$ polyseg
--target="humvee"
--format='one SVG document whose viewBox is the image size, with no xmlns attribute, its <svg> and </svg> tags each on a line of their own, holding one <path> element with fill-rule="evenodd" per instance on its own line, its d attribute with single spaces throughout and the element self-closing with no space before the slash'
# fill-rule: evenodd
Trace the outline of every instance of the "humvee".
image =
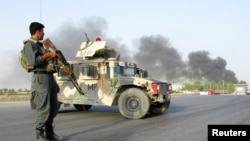
<svg viewBox="0 0 250 141">
<path fill-rule="evenodd" d="M 60 88 L 58 95 L 59 104 L 72 105 L 79 111 L 85 111 L 90 109 L 94 105 L 117 106 L 121 115 L 129 119 L 139 119 L 145 117 L 145 115 L 149 113 L 154 114 L 162 114 L 169 109 L 171 97 L 169 89 L 169 83 L 146 78 L 148 77 L 148 72 L 139 67 L 134 63 L 131 62 L 121 61 L 119 52 L 114 48 L 106 46 L 106 41 L 103 41 L 99 38 L 94 41 L 87 41 L 82 43 L 76 55 L 77 59 L 74 61 L 68 61 L 76 77 L 78 83 L 84 92 L 84 95 L 80 94 L 71 82 L 63 68 L 60 68 L 58 72 L 54 74 L 57 82 Z"/>
</svg>

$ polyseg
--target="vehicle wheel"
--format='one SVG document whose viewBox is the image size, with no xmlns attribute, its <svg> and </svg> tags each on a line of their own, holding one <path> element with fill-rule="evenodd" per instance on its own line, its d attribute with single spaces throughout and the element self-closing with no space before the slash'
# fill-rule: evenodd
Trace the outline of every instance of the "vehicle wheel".
<svg viewBox="0 0 250 141">
<path fill-rule="evenodd" d="M 87 105 L 77 104 L 73 104 L 75 108 L 79 111 L 85 111 L 89 110 L 92 106 L 93 105 Z"/>
<path fill-rule="evenodd" d="M 151 105 L 150 108 L 149 112 L 153 114 L 162 114 L 166 112 L 169 107 L 170 103 L 170 100 L 167 101 L 163 103 L 160 103 L 156 105 Z"/>
<path fill-rule="evenodd" d="M 125 117 L 131 119 L 138 119 L 142 118 L 148 113 L 150 105 L 150 102 L 148 96 L 141 90 L 137 88 L 130 88 L 121 93 L 120 98 L 119 96 L 118 104 L 119 112 Z"/>
</svg>

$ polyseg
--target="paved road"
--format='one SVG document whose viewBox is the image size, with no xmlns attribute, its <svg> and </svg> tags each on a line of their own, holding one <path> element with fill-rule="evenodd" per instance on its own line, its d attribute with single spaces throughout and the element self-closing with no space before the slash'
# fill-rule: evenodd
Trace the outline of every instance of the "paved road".
<svg viewBox="0 0 250 141">
<path fill-rule="evenodd" d="M 55 120 L 56 132 L 64 137 L 65 141 L 207 141 L 207 128 L 208 124 L 250 124 L 250 96 L 243 95 L 241 96 L 230 95 L 210 96 L 197 96 L 173 96 L 172 99 L 170 108 L 164 115 L 154 116 L 148 115 L 146 118 L 137 120 L 129 120 L 122 117 L 116 107 L 93 106 L 88 112 L 79 112 L 74 109 L 74 107 L 61 107 L 61 108 Z M 24 101 L 22 102 L 0 102 L 0 141 L 33 141 L 35 137 L 34 127 L 35 111 L 29 109 L 29 102 Z"/>
</svg>

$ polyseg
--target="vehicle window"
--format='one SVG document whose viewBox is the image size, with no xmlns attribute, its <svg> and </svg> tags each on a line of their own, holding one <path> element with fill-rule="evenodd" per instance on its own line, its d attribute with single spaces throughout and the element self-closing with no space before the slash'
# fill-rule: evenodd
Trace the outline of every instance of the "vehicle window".
<svg viewBox="0 0 250 141">
<path fill-rule="evenodd" d="M 118 75 L 125 76 L 134 76 L 136 72 L 135 73 L 135 68 L 133 67 L 126 66 L 122 66 L 116 65 L 114 68 L 114 73 Z M 109 75 L 110 73 L 110 68 L 111 67 L 107 66 L 107 71 Z"/>
<path fill-rule="evenodd" d="M 58 76 L 61 77 L 63 77 L 68 76 L 68 75 L 63 67 L 60 67 L 58 72 Z M 74 67 L 77 65 L 73 64 L 70 64 L 70 66 L 73 72 L 76 73 L 74 71 Z M 76 74 L 75 73 L 75 75 L 76 75 Z"/>
<path fill-rule="evenodd" d="M 90 66 L 86 66 L 82 67 L 81 73 L 82 71 L 82 76 L 87 76 L 89 78 L 98 78 L 98 71 L 96 66 L 88 65 Z"/>
<path fill-rule="evenodd" d="M 134 76 L 135 75 L 135 71 L 134 67 L 126 67 L 125 65 L 124 71 L 124 75 L 127 76 Z"/>
</svg>

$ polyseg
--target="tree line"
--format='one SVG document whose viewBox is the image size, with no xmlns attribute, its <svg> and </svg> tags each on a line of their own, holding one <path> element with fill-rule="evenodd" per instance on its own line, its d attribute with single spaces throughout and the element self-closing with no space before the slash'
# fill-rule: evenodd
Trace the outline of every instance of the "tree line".
<svg viewBox="0 0 250 141">
<path fill-rule="evenodd" d="M 29 90 L 25 88 L 26 89 L 18 89 L 16 90 L 12 88 L 11 89 L 5 88 L 0 88 L 0 94 L 28 94 L 29 92 Z"/>
<path fill-rule="evenodd" d="M 219 90 L 226 90 L 230 92 L 231 93 L 233 93 L 235 89 L 234 84 L 232 82 L 218 81 L 220 82 L 210 81 L 204 82 L 198 81 L 196 81 L 192 83 L 184 83 L 181 90 L 194 91 L 209 91 L 210 89 Z M 12 89 L 5 88 L 1 88 L 0 90 L 0 94 L 28 94 L 29 92 L 29 90 L 25 88 L 26 89 L 20 89 L 16 90 L 12 88 Z"/>
<path fill-rule="evenodd" d="M 182 90 L 195 91 L 209 91 L 210 89 L 219 90 L 226 90 L 230 92 L 228 93 L 233 93 L 235 89 L 234 84 L 232 82 L 218 81 L 219 82 L 212 81 L 208 81 L 203 83 L 199 81 L 196 81 L 192 83 L 184 83 L 182 89 Z"/>
</svg>

